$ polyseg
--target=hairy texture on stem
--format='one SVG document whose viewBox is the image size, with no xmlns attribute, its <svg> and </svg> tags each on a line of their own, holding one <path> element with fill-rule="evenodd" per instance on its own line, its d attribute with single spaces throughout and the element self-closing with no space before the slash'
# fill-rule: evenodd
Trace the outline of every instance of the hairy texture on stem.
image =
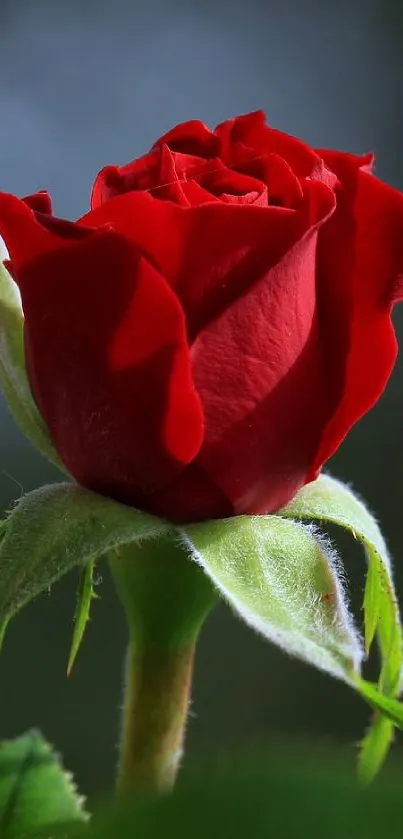
<svg viewBox="0 0 403 839">
<path fill-rule="evenodd" d="M 123 713 L 118 780 L 118 792 L 125 796 L 145 789 L 159 793 L 172 787 L 180 764 L 191 686 L 192 667 L 196 642 L 201 626 L 217 598 L 215 590 L 200 568 L 190 559 L 187 552 L 179 542 L 170 535 L 151 540 L 141 547 L 130 546 L 112 554 L 109 559 L 111 572 L 126 615 L 129 631 L 129 644 L 123 706 Z"/>
<path fill-rule="evenodd" d="M 122 744 L 117 787 L 121 795 L 132 794 L 134 789 L 148 788 L 160 793 L 172 788 L 179 768 L 183 750 L 183 744 L 190 693 L 195 644 L 191 643 L 186 646 L 168 652 L 158 647 L 144 650 L 138 647 L 134 638 L 129 644 L 123 713 Z"/>
</svg>

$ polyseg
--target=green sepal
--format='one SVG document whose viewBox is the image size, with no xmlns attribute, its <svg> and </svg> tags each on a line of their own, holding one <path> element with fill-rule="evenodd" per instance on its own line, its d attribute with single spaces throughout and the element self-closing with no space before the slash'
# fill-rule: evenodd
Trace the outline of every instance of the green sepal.
<svg viewBox="0 0 403 839">
<path fill-rule="evenodd" d="M 368 570 L 364 598 L 364 613 L 366 648 L 368 652 L 375 633 L 377 631 L 383 659 L 380 686 L 384 692 L 391 693 L 398 692 L 403 663 L 403 653 L 402 632 L 397 601 L 393 583 L 390 559 L 383 536 L 374 518 L 348 487 L 327 475 L 322 475 L 314 482 L 307 485 L 298 493 L 290 504 L 279 513 L 283 516 L 337 524 L 351 532 L 354 537 L 363 543 L 368 557 Z"/>
<path fill-rule="evenodd" d="M 400 692 L 403 657 L 402 630 L 397 600 L 393 582 L 390 557 L 382 534 L 376 521 L 360 499 L 346 486 L 327 475 L 321 475 L 316 481 L 306 485 L 280 513 L 283 516 L 300 519 L 307 519 L 341 526 L 362 542 L 367 556 L 368 566 L 364 596 L 365 647 L 368 655 L 375 633 L 378 638 L 381 656 L 381 669 L 378 686 L 379 692 L 387 697 L 396 698 Z M 371 779 L 384 761 L 389 747 L 393 740 L 393 727 L 390 723 L 391 718 L 398 724 L 392 714 L 388 723 L 380 721 L 379 714 L 375 714 L 372 724 L 362 742 L 359 760 L 359 771 L 362 778 Z M 373 692 L 372 688 L 361 693 L 368 701 Z M 385 707 L 378 700 L 377 710 L 386 713 Z"/>
<path fill-rule="evenodd" d="M 25 364 L 23 326 L 24 321 L 18 289 L 16 285 L 0 259 L 0 384 L 6 399 L 8 406 L 20 428 L 37 450 L 62 471 L 67 472 L 57 453 L 45 424 L 37 408 L 32 395 L 29 383 Z"/>
<path fill-rule="evenodd" d="M 155 537 L 169 531 L 170 527 L 165 521 L 81 488 L 74 484 L 63 483 L 46 486 L 27 494 L 20 499 L 6 521 L 3 538 L 0 544 L 0 624 L 15 614 L 23 605 L 50 586 L 75 566 L 83 566 L 102 557 L 110 551 L 124 545 Z"/>
<path fill-rule="evenodd" d="M 241 516 L 231 519 L 213 521 L 184 527 L 183 538 L 194 560 L 199 563 L 223 596 L 240 616 L 257 631 L 288 652 L 351 684 L 352 675 L 358 672 L 362 655 L 361 643 L 348 610 L 334 555 L 329 545 L 310 528 L 275 516 Z"/>
<path fill-rule="evenodd" d="M 0 746 L 0 834 L 3 839 L 28 839 L 41 833 L 41 835 L 51 837 L 57 826 L 62 824 L 66 829 L 76 823 L 87 821 L 88 817 L 83 806 L 84 800 L 77 792 L 70 773 L 64 770 L 57 755 L 38 731 L 32 730 L 17 739 L 3 742 Z"/>
<path fill-rule="evenodd" d="M 246 622 L 282 648 L 353 686 L 371 705 L 399 726 L 403 719 L 403 707 L 396 699 L 400 672 L 401 648 L 396 642 L 401 632 L 389 561 L 379 529 L 361 503 L 342 485 L 327 478 L 308 486 L 277 516 L 245 516 L 190 525 L 180 529 L 162 520 L 83 489 L 74 484 L 57 484 L 37 490 L 21 498 L 0 530 L 0 627 L 5 627 L 10 617 L 30 599 L 49 587 L 72 567 L 91 565 L 104 556 L 114 557 L 111 567 L 123 601 L 128 597 L 128 579 L 133 584 L 128 611 L 136 624 L 136 631 L 144 632 L 143 618 L 146 614 L 148 630 L 158 634 L 160 619 L 165 624 L 160 608 L 154 615 L 152 608 L 152 587 L 147 580 L 147 609 L 143 608 L 141 587 L 147 562 L 142 563 L 140 547 L 145 540 L 151 539 L 150 556 L 161 550 L 164 558 L 170 545 L 178 559 L 178 580 L 185 580 L 187 563 L 192 560 L 202 567 L 210 581 Z M 350 529 L 366 544 L 372 570 L 366 602 L 369 622 L 376 625 L 383 655 L 382 678 L 378 688 L 358 679 L 362 651 L 360 639 L 348 609 L 342 582 L 343 575 L 331 545 L 312 527 L 290 518 L 334 521 Z M 377 765 L 386 752 L 392 729 L 383 725 L 381 733 L 368 734 L 363 746 L 363 774 L 374 774 Z M 85 574 L 73 648 L 73 657 L 87 619 L 92 590 L 91 572 Z M 191 585 L 202 591 L 202 609 L 197 605 L 197 619 L 211 600 L 209 589 L 206 593 L 191 572 Z M 184 608 L 181 633 L 187 622 L 187 598 L 178 597 Z M 172 584 L 172 566 L 163 559 L 160 572 L 169 564 L 169 578 Z M 172 612 L 172 635 L 176 632 L 177 619 Z M 130 547 L 135 547 L 136 563 L 132 563 Z M 179 561 L 180 546 L 185 549 Z"/>
</svg>

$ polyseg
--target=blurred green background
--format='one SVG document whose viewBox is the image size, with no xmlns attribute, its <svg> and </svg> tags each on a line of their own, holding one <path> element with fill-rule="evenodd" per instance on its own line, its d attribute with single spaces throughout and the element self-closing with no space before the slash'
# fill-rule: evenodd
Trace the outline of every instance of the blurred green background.
<svg viewBox="0 0 403 839">
<path fill-rule="evenodd" d="M 106 163 L 123 163 L 144 152 L 156 137 L 178 121 L 199 117 L 211 125 L 242 112 L 264 107 L 272 124 L 315 145 L 359 152 L 377 151 L 377 175 L 403 190 L 403 3 L 383 0 L 344 0 L 331 4 L 309 0 L 202 0 L 150 0 L 134 3 L 129 0 L 72 0 L 68 3 L 42 0 L 1 0 L 0 11 L 0 188 L 23 195 L 47 187 L 54 197 L 55 214 L 74 218 L 85 211 L 94 174 Z M 71 679 L 65 675 L 71 635 L 77 578 L 74 574 L 25 609 L 11 626 L 0 661 L 0 738 L 14 736 L 30 726 L 39 726 L 62 753 L 85 792 L 99 792 L 111 784 L 115 765 L 125 641 L 125 623 L 105 568 L 99 567 L 97 592 L 102 598 L 94 603 L 93 618 Z M 324 741 L 350 744 L 351 756 L 367 722 L 368 710 L 346 687 L 286 656 L 249 631 L 223 607 L 218 608 L 207 623 L 198 650 L 187 750 L 191 759 L 254 744 L 267 751 L 280 736 L 291 742 L 303 734 Z M 374 410 L 354 429 L 330 464 L 331 473 L 353 484 L 378 516 L 395 560 L 397 586 L 403 598 L 403 485 L 403 354 L 386 393 Z M 24 440 L 2 402 L 0 452 L 0 507 L 5 510 L 18 495 L 60 477 Z M 358 548 L 344 539 L 340 542 L 357 617 L 363 589 L 364 561 Z M 403 341 L 403 311 L 395 313 L 395 326 Z"/>
</svg>

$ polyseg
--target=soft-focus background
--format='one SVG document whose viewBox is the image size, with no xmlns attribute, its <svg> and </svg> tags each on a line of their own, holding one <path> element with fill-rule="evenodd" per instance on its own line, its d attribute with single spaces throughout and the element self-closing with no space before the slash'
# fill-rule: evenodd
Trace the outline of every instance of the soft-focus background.
<svg viewBox="0 0 403 839">
<path fill-rule="evenodd" d="M 272 125 L 299 136 L 315 146 L 377 153 L 377 175 L 403 190 L 403 4 L 397 0 L 338 0 L 337 4 L 311 0 L 149 0 L 145 2 L 90 0 L 1 0 L 0 5 L 0 188 L 23 195 L 46 187 L 53 194 L 56 215 L 74 218 L 86 210 L 93 175 L 106 163 L 123 163 L 146 151 L 157 136 L 179 121 L 198 117 L 212 125 L 238 113 L 264 108 Z M 0 738 L 13 736 L 30 726 L 38 726 L 55 743 L 85 791 L 99 791 L 111 784 L 115 762 L 125 635 L 124 620 L 105 569 L 99 568 L 98 592 L 102 598 L 94 604 L 93 618 L 72 677 L 65 679 L 77 579 L 74 574 L 25 609 L 11 626 L 0 661 Z M 187 750 L 192 757 L 253 743 L 267 749 L 279 735 L 291 740 L 303 734 L 351 744 L 351 754 L 366 725 L 367 709 L 346 687 L 283 655 L 244 627 L 223 606 L 209 619 L 199 647 Z M 379 517 L 395 560 L 397 585 L 403 597 L 403 354 L 386 393 L 375 410 L 353 431 L 331 463 L 332 474 L 353 483 Z M 2 401 L 0 448 L 0 508 L 5 509 L 19 494 L 60 477 L 22 438 Z M 341 544 L 355 605 L 360 603 L 363 586 L 363 559 L 357 548 L 344 539 Z M 403 341 L 403 308 L 394 317 Z"/>
</svg>

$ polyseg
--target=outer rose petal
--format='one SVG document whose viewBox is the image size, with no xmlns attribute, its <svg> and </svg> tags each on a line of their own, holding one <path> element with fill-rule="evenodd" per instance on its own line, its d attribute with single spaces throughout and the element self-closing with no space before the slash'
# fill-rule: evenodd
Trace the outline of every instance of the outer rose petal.
<svg viewBox="0 0 403 839">
<path fill-rule="evenodd" d="M 325 461 L 334 453 L 349 430 L 376 402 L 384 389 L 395 362 L 397 346 L 390 314 L 392 304 L 403 297 L 401 277 L 403 273 L 403 195 L 368 173 L 372 156 L 361 158 L 337 152 L 321 152 L 326 162 L 337 174 L 342 187 L 337 191 L 337 210 L 320 233 L 318 255 L 318 310 L 328 381 L 332 391 L 333 408 L 330 420 L 325 429 L 313 463 L 309 478 L 314 478 Z"/>
<path fill-rule="evenodd" d="M 62 220 L 56 219 L 49 215 L 35 213 L 30 206 L 30 198 L 22 200 L 10 194 L 0 192 L 0 226 L 1 234 L 6 242 L 15 269 L 22 264 L 26 264 L 40 256 L 70 245 L 73 232 L 74 240 L 91 235 L 91 229 Z"/>
<path fill-rule="evenodd" d="M 192 349 L 192 361 L 196 385 L 202 400 L 206 422 L 205 437 L 197 461 L 231 501 L 236 514 L 273 512 L 288 501 L 304 483 L 328 415 L 327 391 L 324 379 L 321 346 L 316 314 L 316 294 L 315 281 L 317 232 L 334 206 L 332 193 L 322 184 L 310 182 L 317 201 L 317 214 L 306 234 L 275 265 L 271 265 L 250 288 L 199 334 Z"/>
<path fill-rule="evenodd" d="M 191 207 L 182 207 L 170 202 L 158 201 L 146 192 L 132 192 L 119 196 L 96 208 L 81 219 L 79 223 L 93 227 L 108 223 L 144 253 L 171 285 L 180 299 L 186 314 L 190 340 L 214 318 L 215 318 L 271 267 L 281 260 L 312 224 L 316 224 L 316 200 L 322 202 L 320 213 L 325 217 L 334 206 L 333 192 L 325 186 L 317 183 L 316 199 L 312 200 L 315 182 L 306 181 L 304 185 L 305 198 L 298 211 L 281 208 L 229 204 L 219 201 Z"/>
<path fill-rule="evenodd" d="M 0 196 L 0 228 L 8 247 L 23 301 L 27 363 L 34 396 L 65 466 L 80 484 L 125 502 L 145 507 L 144 496 L 170 482 L 198 452 L 203 438 L 203 413 L 192 380 L 184 317 L 178 300 L 163 278 L 131 245 L 112 230 L 86 231 L 61 249 L 57 235 L 43 229 L 26 205 L 11 196 Z M 24 260 L 24 241 L 18 226 L 19 211 L 21 216 L 21 229 L 27 234 L 28 250 Z"/>
</svg>

